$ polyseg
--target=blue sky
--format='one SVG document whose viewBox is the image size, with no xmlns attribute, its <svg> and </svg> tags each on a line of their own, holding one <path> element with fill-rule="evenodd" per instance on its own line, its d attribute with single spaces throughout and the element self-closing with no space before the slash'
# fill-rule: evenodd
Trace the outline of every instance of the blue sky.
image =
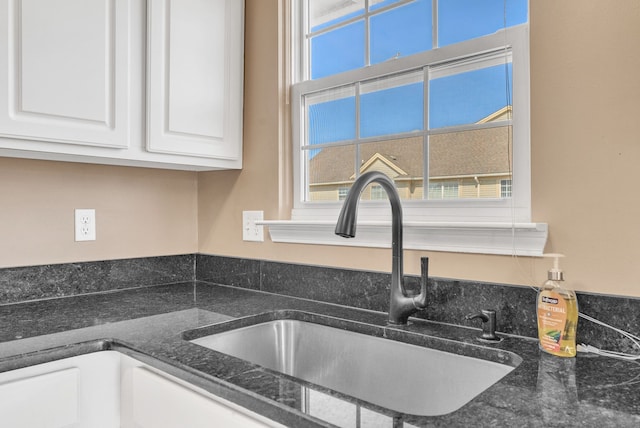
<svg viewBox="0 0 640 428">
<path fill-rule="evenodd" d="M 526 22 L 528 5 L 527 0 L 439 0 L 438 5 L 438 46 L 442 47 L 454 43 L 493 33 L 505 26 L 511 26 Z M 415 0 L 406 5 L 380 15 L 372 17 L 371 28 L 371 64 L 375 64 L 392 58 L 398 54 L 405 56 L 432 48 L 432 7 L 431 0 Z M 364 22 L 361 20 L 344 27 L 312 38 L 312 70 L 311 74 L 313 79 L 365 66 L 364 36 L 365 30 Z M 347 20 L 362 15 L 361 11 L 352 13 L 313 28 L 312 32 Z M 377 9 L 389 3 L 396 3 L 398 0 L 388 0 L 375 5 Z"/>
</svg>

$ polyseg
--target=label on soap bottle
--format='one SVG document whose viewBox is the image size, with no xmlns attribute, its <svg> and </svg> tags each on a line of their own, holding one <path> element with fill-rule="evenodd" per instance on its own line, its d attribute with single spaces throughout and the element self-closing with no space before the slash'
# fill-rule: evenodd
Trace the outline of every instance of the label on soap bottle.
<svg viewBox="0 0 640 428">
<path fill-rule="evenodd" d="M 567 305 L 565 299 L 558 293 L 553 290 L 545 290 L 540 292 L 537 311 L 538 313 L 538 320 L 540 347 L 544 350 L 556 354 L 561 352 L 561 340 L 565 330 L 567 319 Z"/>
</svg>

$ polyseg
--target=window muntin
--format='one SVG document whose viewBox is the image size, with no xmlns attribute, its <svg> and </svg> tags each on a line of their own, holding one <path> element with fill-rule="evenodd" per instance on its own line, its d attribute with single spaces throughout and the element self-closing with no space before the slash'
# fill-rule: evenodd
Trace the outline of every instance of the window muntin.
<svg viewBox="0 0 640 428">
<path fill-rule="evenodd" d="M 412 145 L 421 148 L 414 154 L 421 159 L 421 176 L 397 173 L 403 166 L 393 165 L 392 177 L 400 191 L 400 181 L 411 182 L 411 196 L 401 196 L 406 200 L 415 199 L 430 206 L 436 202 L 453 201 L 454 191 L 446 192 L 447 198 L 433 199 L 423 190 L 425 177 L 428 185 L 447 179 L 458 180 L 457 198 L 469 201 L 470 205 L 455 204 L 454 211 L 444 209 L 451 213 L 470 208 L 470 215 L 459 217 L 473 219 L 476 212 L 492 211 L 494 206 L 508 209 L 508 205 L 485 201 L 478 211 L 473 200 L 495 201 L 512 199 L 502 191 L 502 180 L 514 180 L 513 168 L 520 168 L 520 178 L 514 181 L 521 184 L 513 187 L 516 198 L 513 212 L 524 213 L 521 218 L 530 218 L 528 153 L 528 39 L 526 25 L 515 29 L 402 58 L 402 54 L 396 59 L 340 74 L 297 84 L 293 88 L 294 107 L 300 99 L 304 111 L 307 97 L 323 98 L 328 91 L 346 87 L 353 89 L 352 110 L 346 115 L 336 115 L 338 121 L 324 120 L 334 134 L 340 134 L 337 124 L 349 123 L 350 133 L 339 138 L 309 137 L 306 121 L 310 112 L 294 113 L 294 138 L 301 136 L 298 142 L 304 161 L 296 166 L 303 178 L 318 167 L 312 165 L 317 159 L 308 153 L 319 148 L 340 158 L 340 163 L 348 166 L 348 171 L 342 172 L 341 187 L 348 185 L 365 170 L 364 165 L 381 165 L 394 157 L 398 143 L 418 138 L 421 143 Z M 444 177 L 436 175 L 433 163 L 434 148 L 443 135 L 450 139 L 467 130 L 482 134 L 493 127 L 503 140 L 487 146 L 501 156 L 501 168 L 490 178 L 482 168 L 467 173 L 465 177 Z M 295 203 L 295 209 L 312 208 L 316 202 L 329 200 L 313 196 L 321 181 L 295 183 L 296 193 L 303 196 Z M 397 0 L 390 2 L 371 2 L 368 7 L 388 13 L 395 6 L 406 6 L 414 1 Z M 450 91 L 458 86 L 457 98 L 449 93 L 446 99 L 434 100 L 434 94 Z M 365 148 L 377 144 L 387 144 L 386 154 L 380 150 L 365 153 Z M 456 106 L 464 106 L 467 119 L 456 118 L 451 112 L 456 110 Z M 361 1 L 360 16 L 367 21 L 376 15 L 364 12 L 365 1 Z M 526 22 L 527 1 L 509 1 L 509 5 L 524 4 Z M 491 76 L 481 85 L 476 84 L 483 74 Z M 333 192 L 335 203 L 339 206 L 339 194 L 336 187 Z M 408 204 L 404 212 L 425 206 Z M 434 115 L 436 109 L 446 110 L 449 115 Z M 409 83 L 397 84 L 408 76 L 415 80 Z M 354 13 L 344 22 L 354 22 L 358 19 Z M 486 94 L 492 92 L 496 95 L 488 104 Z M 399 99 L 414 107 L 402 108 Z M 385 131 L 384 120 L 392 117 L 397 120 L 389 120 Z M 335 172 L 335 163 L 325 159 L 325 164 L 331 164 Z M 520 120 L 513 121 L 514 110 L 516 117 L 520 111 Z M 514 131 L 514 123 L 525 124 Z M 520 77 L 516 86 L 513 72 Z M 513 54 L 514 42 L 519 52 Z M 494 104 L 499 95 L 502 103 Z M 347 150 L 351 153 L 345 157 L 341 156 Z M 438 209 L 449 205 L 438 204 Z M 467 147 L 472 153 L 473 144 Z M 330 25 L 341 26 L 334 21 Z M 413 119 L 404 121 L 405 116 Z"/>
</svg>

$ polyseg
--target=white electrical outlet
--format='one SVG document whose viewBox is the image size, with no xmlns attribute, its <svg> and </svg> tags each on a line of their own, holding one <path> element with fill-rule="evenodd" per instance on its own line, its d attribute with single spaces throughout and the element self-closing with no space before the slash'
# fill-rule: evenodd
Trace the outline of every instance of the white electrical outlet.
<svg viewBox="0 0 640 428">
<path fill-rule="evenodd" d="M 75 241 L 89 241 L 96 240 L 96 224 L 95 209 L 75 209 Z"/>
<path fill-rule="evenodd" d="M 263 211 L 243 211 L 243 241 L 253 241 L 264 242 L 264 227 L 255 223 L 263 220 Z"/>
</svg>

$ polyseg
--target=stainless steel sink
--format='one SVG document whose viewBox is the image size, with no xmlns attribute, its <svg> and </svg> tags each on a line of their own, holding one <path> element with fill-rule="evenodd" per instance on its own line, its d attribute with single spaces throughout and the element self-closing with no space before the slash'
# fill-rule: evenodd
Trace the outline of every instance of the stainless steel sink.
<svg viewBox="0 0 640 428">
<path fill-rule="evenodd" d="M 430 416 L 447 414 L 460 408 L 514 369 L 522 360 L 517 355 L 507 352 L 435 338 L 429 339 L 445 348 L 460 348 L 454 353 L 374 336 L 390 333 L 382 327 L 366 326 L 367 335 L 344 328 L 363 326 L 348 321 L 332 322 L 336 327 L 318 324 L 319 316 L 315 316 L 313 322 L 292 318 L 291 313 L 300 313 L 290 311 L 281 318 L 263 321 L 258 317 L 253 325 L 245 319 L 219 324 L 214 328 L 219 332 L 190 340 L 191 342 L 330 389 L 388 409 L 408 414 Z M 462 354 L 481 356 L 477 358 Z"/>
</svg>

